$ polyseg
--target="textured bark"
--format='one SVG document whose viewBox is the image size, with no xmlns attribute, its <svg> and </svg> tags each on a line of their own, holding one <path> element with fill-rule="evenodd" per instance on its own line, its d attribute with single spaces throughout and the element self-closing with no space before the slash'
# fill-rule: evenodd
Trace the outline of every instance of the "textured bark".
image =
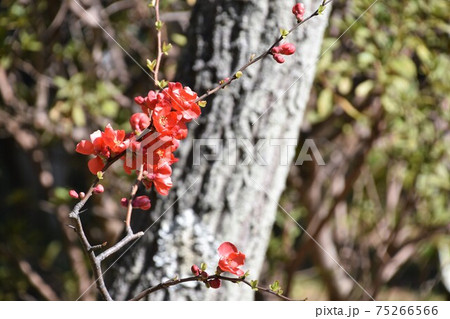
<svg viewBox="0 0 450 319">
<path fill-rule="evenodd" d="M 247 165 L 229 165 L 227 159 L 236 157 L 239 164 L 249 156 L 245 146 L 238 141 L 236 149 L 226 143 L 219 151 L 219 157 L 224 154 L 225 160 L 209 161 L 203 160 L 201 165 L 193 165 L 193 140 L 201 138 L 216 139 L 246 139 L 253 145 L 263 139 L 297 139 L 315 70 L 315 66 L 327 21 L 329 8 L 323 16 L 314 18 L 289 37 L 290 42 L 296 43 L 298 51 L 294 56 L 287 57 L 285 64 L 279 65 L 269 57 L 248 69 L 242 78 L 210 99 L 197 124 L 192 121 L 188 139 L 184 140 L 178 152 L 179 162 L 174 165 L 173 181 L 175 186 L 168 197 L 158 200 L 151 213 L 151 220 L 141 220 L 133 227 L 146 230 L 161 214 L 165 213 L 113 268 L 109 275 L 112 297 L 119 300 L 130 298 L 138 292 L 169 278 L 188 275 L 192 263 L 206 262 L 212 274 L 217 263 L 217 246 L 224 241 L 231 241 L 247 255 L 245 269 L 251 270 L 251 278 L 256 279 L 260 273 L 277 208 L 277 202 L 284 188 L 289 166 L 280 162 L 281 148 L 272 146 L 267 140 L 259 152 L 268 165 L 259 165 L 254 162 Z M 197 2 L 192 14 L 188 47 L 180 63 L 179 80 L 202 93 L 246 63 L 253 52 L 259 54 L 269 47 L 279 33 L 279 28 L 290 28 L 295 21 L 290 9 L 295 1 L 250 0 L 246 1 L 221 1 L 203 0 Z M 253 291 L 246 287 L 225 283 L 220 290 L 207 289 L 195 283 L 189 286 L 177 286 L 150 295 L 152 300 L 234 300 L 253 299 Z M 304 1 L 309 14 L 316 9 L 321 1 Z M 284 93 L 298 77 L 302 77 L 288 91 Z M 294 152 L 287 159 L 290 164 Z"/>
</svg>

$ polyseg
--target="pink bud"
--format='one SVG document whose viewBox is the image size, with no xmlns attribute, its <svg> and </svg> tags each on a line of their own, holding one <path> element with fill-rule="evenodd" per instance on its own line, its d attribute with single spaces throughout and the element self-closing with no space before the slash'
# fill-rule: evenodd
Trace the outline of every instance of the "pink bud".
<svg viewBox="0 0 450 319">
<path fill-rule="evenodd" d="M 216 289 L 220 288 L 221 284 L 221 283 L 220 279 L 216 278 L 207 282 L 209 283 L 209 284 L 211 288 Z"/>
<path fill-rule="evenodd" d="M 121 199 L 120 203 L 121 201 L 121 206 L 126 207 L 128 206 L 128 199 L 126 198 L 121 198 Z"/>
<path fill-rule="evenodd" d="M 280 53 L 284 55 L 291 55 L 295 53 L 296 49 L 295 50 L 295 45 L 291 43 L 284 43 L 279 47 L 280 49 Z"/>
<path fill-rule="evenodd" d="M 280 63 L 280 64 L 285 62 L 285 59 L 281 56 L 283 55 L 277 54 L 273 54 L 273 57 L 276 62 Z"/>
<path fill-rule="evenodd" d="M 96 185 L 93 189 L 93 191 L 95 194 L 99 194 L 104 192 L 104 188 L 102 184 L 100 184 Z"/>
<path fill-rule="evenodd" d="M 204 271 L 202 271 L 200 275 L 201 275 L 202 279 L 206 280 L 208 277 L 208 273 Z"/>
<path fill-rule="evenodd" d="M 200 272 L 200 270 L 198 266 L 194 264 L 194 265 L 191 266 L 191 271 L 195 276 L 199 276 Z"/>
<path fill-rule="evenodd" d="M 151 203 L 149 197 L 145 195 L 143 195 L 135 198 L 132 203 L 133 207 L 143 209 L 141 210 L 146 210 L 150 209 L 151 205 Z"/>
<path fill-rule="evenodd" d="M 84 199 L 85 197 L 85 193 L 84 192 L 80 192 L 79 195 L 81 199 Z"/>
<path fill-rule="evenodd" d="M 73 198 L 78 199 L 79 197 L 78 193 L 74 190 L 73 189 L 69 191 L 69 196 Z"/>
<path fill-rule="evenodd" d="M 274 47 L 271 49 L 271 51 L 273 54 L 280 53 L 280 47 L 278 46 Z"/>
<path fill-rule="evenodd" d="M 131 116 L 129 121 L 133 130 L 136 131 L 140 132 L 142 131 L 150 125 L 150 120 L 148 116 L 144 113 L 136 113 Z"/>
<path fill-rule="evenodd" d="M 304 3 L 298 3 L 294 5 L 292 9 L 292 12 L 296 17 L 298 21 L 302 21 L 305 12 L 305 8 L 303 4 Z"/>
</svg>

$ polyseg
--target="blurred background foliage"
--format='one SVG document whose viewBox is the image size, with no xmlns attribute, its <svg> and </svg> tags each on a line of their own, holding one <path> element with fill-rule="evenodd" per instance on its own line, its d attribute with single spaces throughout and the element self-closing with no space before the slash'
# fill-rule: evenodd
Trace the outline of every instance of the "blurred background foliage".
<svg viewBox="0 0 450 319">
<path fill-rule="evenodd" d="M 359 15 L 373 3 L 369 0 L 335 1 L 304 124 L 300 137 L 300 147 L 306 139 L 313 139 L 327 164 L 322 167 L 311 161 L 292 168 L 281 204 L 318 242 L 314 242 L 282 211 L 278 212 L 261 281 L 266 283 L 279 279 L 285 291 L 295 298 L 324 299 L 367 299 L 367 295 L 323 252 L 318 243 L 370 294 L 379 299 L 449 299 L 450 281 L 450 175 L 450 24 L 450 3 L 446 0 L 405 0 L 377 3 L 358 20 Z M 127 118 L 136 108 L 131 99 L 152 87 L 149 77 L 133 60 L 145 67 L 145 59 L 154 57 L 154 20 L 146 2 L 139 0 L 118 1 L 80 0 L 87 13 L 74 0 L 60 1 L 3 0 L 0 5 L 0 215 L 0 300 L 75 299 L 92 283 L 90 271 L 75 235 L 66 225 L 71 202 L 66 192 L 70 188 L 85 190 L 92 179 L 83 157 L 74 153 L 76 143 L 109 122 L 116 128 L 129 129 Z M 93 242 L 114 241 L 122 231 L 124 214 L 117 201 L 130 190 L 118 168 L 104 184 L 108 191 L 89 205 L 92 215 L 84 217 Z M 188 24 L 189 10 L 196 1 L 162 0 L 162 19 L 168 26 L 163 37 L 174 45 L 170 56 L 163 61 L 164 78 L 171 80 L 175 74 L 177 57 L 186 41 L 184 33 Z M 94 299 L 96 290 L 92 289 L 82 299 Z M 103 31 L 92 17 L 101 21 Z"/>
</svg>

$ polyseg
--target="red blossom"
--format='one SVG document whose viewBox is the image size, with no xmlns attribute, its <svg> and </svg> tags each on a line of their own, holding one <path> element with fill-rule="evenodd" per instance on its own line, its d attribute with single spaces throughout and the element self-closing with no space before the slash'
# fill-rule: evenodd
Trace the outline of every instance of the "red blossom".
<svg viewBox="0 0 450 319">
<path fill-rule="evenodd" d="M 172 170 L 168 162 L 161 165 L 147 165 L 146 171 L 144 173 L 145 178 L 143 180 L 143 184 L 149 189 L 153 184 L 157 192 L 165 197 L 168 193 L 173 184 L 171 178 Z"/>
<path fill-rule="evenodd" d="M 238 276 L 244 276 L 244 271 L 238 268 L 244 264 L 245 258 L 245 254 L 237 250 L 236 246 L 229 242 L 224 242 L 219 246 L 218 250 L 220 257 L 219 261 L 218 266 L 221 270 L 225 272 L 229 272 Z"/>
<path fill-rule="evenodd" d="M 117 154 L 125 150 L 129 145 L 129 140 L 125 138 L 125 131 L 121 130 L 113 130 L 109 123 L 105 128 L 105 133 L 98 130 L 90 135 L 90 140 L 92 141 L 83 140 L 78 143 L 76 147 L 77 152 L 84 155 L 95 155 L 97 156 L 88 161 L 88 168 L 92 174 L 96 174 L 103 169 L 105 165 L 104 161 Z"/>
<path fill-rule="evenodd" d="M 167 88 L 163 90 L 163 93 L 174 109 L 180 112 L 186 121 L 190 121 L 197 118 L 201 113 L 200 107 L 194 102 L 197 98 L 197 94 L 188 87 L 183 87 L 181 83 L 177 82 L 170 82 Z"/>
</svg>

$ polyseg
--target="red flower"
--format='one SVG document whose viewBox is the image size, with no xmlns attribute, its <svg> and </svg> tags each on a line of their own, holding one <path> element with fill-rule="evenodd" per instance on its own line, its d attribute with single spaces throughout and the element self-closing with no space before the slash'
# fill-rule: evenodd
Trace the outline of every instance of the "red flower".
<svg viewBox="0 0 450 319">
<path fill-rule="evenodd" d="M 196 265 L 194 263 L 191 267 L 191 271 L 195 276 L 199 276 L 201 271 L 200 268 Z"/>
<path fill-rule="evenodd" d="M 303 4 L 304 3 L 298 3 L 294 5 L 292 9 L 292 12 L 296 17 L 299 22 L 303 20 L 303 17 L 305 12 L 305 8 Z"/>
<path fill-rule="evenodd" d="M 197 98 L 197 94 L 188 87 L 183 88 L 181 83 L 170 82 L 168 85 L 168 88 L 164 89 L 163 92 L 166 98 L 170 103 L 174 109 L 180 112 L 186 121 L 190 121 L 193 119 L 198 118 L 201 112 L 200 107 L 194 102 Z"/>
<path fill-rule="evenodd" d="M 168 104 L 162 105 L 158 105 L 155 109 L 152 116 L 154 125 L 156 130 L 160 133 L 164 135 L 173 135 L 176 128 L 176 126 L 182 117 L 181 113 L 171 110 L 171 105 L 167 103 Z"/>
<path fill-rule="evenodd" d="M 105 128 L 105 133 L 98 130 L 90 135 L 90 140 L 92 141 L 83 140 L 78 143 L 76 147 L 76 151 L 84 155 L 96 155 L 96 157 L 88 161 L 88 167 L 92 174 L 96 174 L 104 168 L 104 159 L 107 160 L 112 156 L 126 150 L 129 145 L 129 140 L 125 138 L 125 132 L 122 130 L 113 130 L 109 123 Z"/>
<path fill-rule="evenodd" d="M 221 270 L 225 272 L 229 272 L 238 276 L 244 276 L 244 271 L 238 268 L 244 264 L 245 258 L 245 254 L 239 251 L 232 243 L 228 242 L 224 242 L 219 246 L 218 250 L 220 257 L 219 261 L 218 266 Z"/>
<path fill-rule="evenodd" d="M 144 173 L 145 178 L 143 179 L 143 183 L 147 188 L 151 188 L 152 184 L 156 187 L 155 188 L 158 193 L 164 196 L 168 195 L 168 193 L 173 184 L 171 178 L 172 170 L 168 162 L 161 165 L 147 165 L 147 169 Z"/>
</svg>

